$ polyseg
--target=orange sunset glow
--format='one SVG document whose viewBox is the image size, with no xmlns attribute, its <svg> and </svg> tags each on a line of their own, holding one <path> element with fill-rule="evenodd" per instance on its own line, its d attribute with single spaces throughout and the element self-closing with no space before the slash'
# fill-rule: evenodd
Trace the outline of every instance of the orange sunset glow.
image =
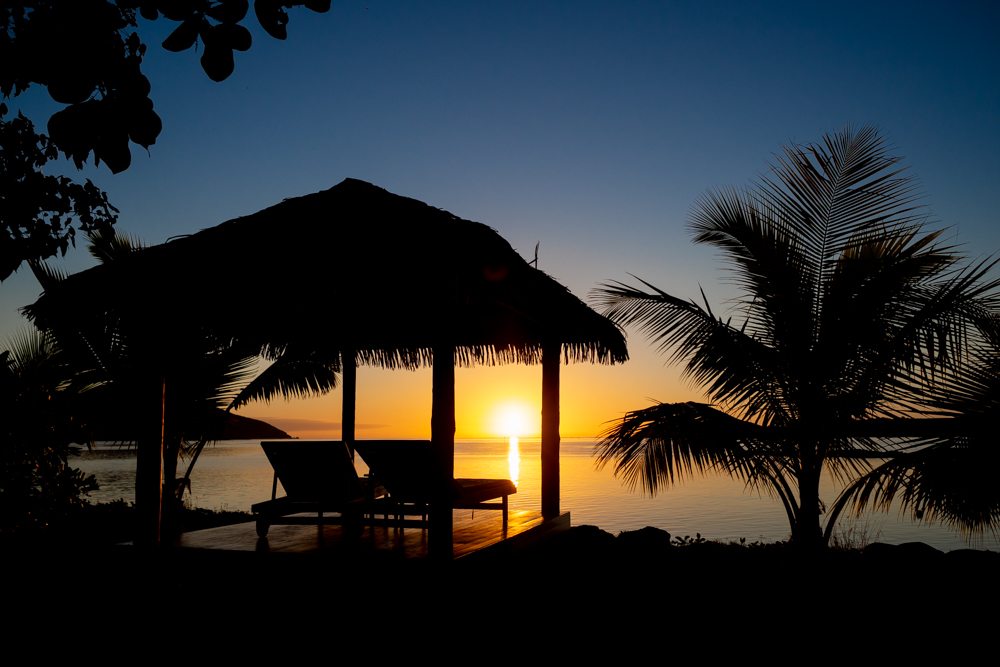
<svg viewBox="0 0 1000 667">
<path fill-rule="evenodd" d="M 630 348 L 632 358 L 628 363 L 613 366 L 578 363 L 562 365 L 560 432 L 563 437 L 597 437 L 606 427 L 608 421 L 619 418 L 635 407 L 636 397 L 649 397 L 668 402 L 702 400 L 701 394 L 677 380 L 676 374 L 663 370 L 663 362 L 648 345 L 640 344 Z M 540 436 L 541 394 L 541 365 L 509 365 L 456 368 L 456 437 L 460 439 L 497 438 L 536 438 Z M 362 366 L 357 372 L 357 439 L 394 438 L 429 439 L 432 398 L 432 381 L 430 368 L 413 371 L 380 369 Z M 252 404 L 239 411 L 240 415 L 263 420 L 299 438 L 340 438 L 342 391 L 338 388 L 326 396 L 288 402 L 278 399 L 267 405 Z M 658 371 L 650 374 L 650 365 Z"/>
</svg>

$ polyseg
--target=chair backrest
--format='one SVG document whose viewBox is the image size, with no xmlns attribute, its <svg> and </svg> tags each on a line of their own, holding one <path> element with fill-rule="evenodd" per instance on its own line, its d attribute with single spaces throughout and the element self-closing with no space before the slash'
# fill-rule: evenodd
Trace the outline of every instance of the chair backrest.
<svg viewBox="0 0 1000 667">
<path fill-rule="evenodd" d="M 363 497 L 363 490 L 346 444 L 341 441 L 314 441 L 281 440 L 277 441 L 262 441 L 261 445 L 288 497 L 295 500 L 310 501 L 347 502 Z"/>
<path fill-rule="evenodd" d="M 428 502 L 432 499 L 438 472 L 437 463 L 431 441 L 424 440 L 355 440 L 354 445 L 356 450 L 370 467 L 377 481 L 383 485 L 390 495 L 404 502 Z M 453 498 L 458 499 L 462 494 L 452 479 L 451 485 Z"/>
</svg>

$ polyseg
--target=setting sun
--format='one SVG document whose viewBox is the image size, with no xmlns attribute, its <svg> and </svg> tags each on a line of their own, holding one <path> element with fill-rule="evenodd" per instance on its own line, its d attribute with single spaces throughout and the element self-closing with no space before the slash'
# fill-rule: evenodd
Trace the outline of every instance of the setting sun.
<svg viewBox="0 0 1000 667">
<path fill-rule="evenodd" d="M 510 437 L 525 436 L 537 428 L 533 429 L 529 409 L 525 403 L 511 401 L 499 405 L 494 412 L 493 425 L 493 431 L 497 436 Z"/>
</svg>

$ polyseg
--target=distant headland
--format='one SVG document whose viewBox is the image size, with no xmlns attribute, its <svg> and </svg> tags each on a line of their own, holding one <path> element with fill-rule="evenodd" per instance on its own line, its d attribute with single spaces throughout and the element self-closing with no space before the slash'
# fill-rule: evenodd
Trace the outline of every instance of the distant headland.
<svg viewBox="0 0 1000 667">
<path fill-rule="evenodd" d="M 224 415 L 224 425 L 221 440 L 262 440 L 293 439 L 288 433 L 263 421 L 229 413 Z M 129 433 L 130 427 L 120 422 L 99 426 L 94 430 L 93 437 L 94 441 L 123 442 L 130 442 L 136 439 L 135 434 Z"/>
</svg>

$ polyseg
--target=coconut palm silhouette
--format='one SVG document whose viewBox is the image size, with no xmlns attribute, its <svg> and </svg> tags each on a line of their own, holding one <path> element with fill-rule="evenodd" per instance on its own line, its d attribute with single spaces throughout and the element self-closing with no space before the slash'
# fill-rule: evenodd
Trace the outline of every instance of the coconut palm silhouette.
<svg viewBox="0 0 1000 667">
<path fill-rule="evenodd" d="M 719 248 L 739 292 L 733 320 L 716 316 L 709 306 L 675 297 L 643 281 L 638 287 L 612 282 L 595 291 L 592 299 L 619 325 L 636 325 L 676 362 L 685 363 L 684 373 L 705 390 L 711 404 L 659 404 L 631 412 L 611 424 L 596 448 L 598 467 L 613 463 L 616 475 L 651 494 L 697 471 L 722 470 L 780 499 L 787 514 L 794 543 L 816 546 L 826 543 L 836 517 L 849 501 L 868 503 L 880 476 L 867 464 L 872 457 L 893 458 L 941 439 L 941 419 L 916 419 L 933 415 L 948 420 L 939 400 L 964 378 L 975 351 L 989 346 L 984 331 L 996 304 L 995 281 L 984 280 L 990 263 L 964 267 L 962 254 L 942 240 L 943 230 L 927 231 L 918 185 L 889 153 L 886 139 L 875 127 L 846 128 L 814 144 L 785 147 L 769 173 L 747 187 L 710 191 L 695 206 L 689 222 L 695 242 Z M 825 469 L 847 484 L 865 475 L 866 483 L 840 499 L 823 532 L 819 483 Z"/>
</svg>

